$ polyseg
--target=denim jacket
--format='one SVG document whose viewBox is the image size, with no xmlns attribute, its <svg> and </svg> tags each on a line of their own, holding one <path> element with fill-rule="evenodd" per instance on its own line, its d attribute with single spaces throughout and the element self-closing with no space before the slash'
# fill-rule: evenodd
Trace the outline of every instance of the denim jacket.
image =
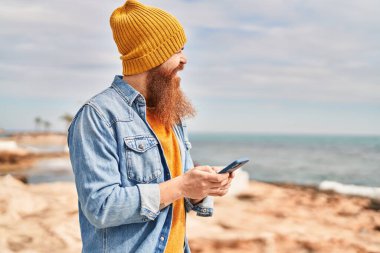
<svg viewBox="0 0 380 253">
<path fill-rule="evenodd" d="M 86 102 L 75 116 L 68 130 L 68 143 L 78 196 L 79 218 L 83 247 L 82 252 L 95 253 L 121 253 L 132 252 L 137 253 L 164 252 L 170 230 L 172 219 L 172 205 L 159 210 L 160 198 L 159 183 L 169 180 L 171 176 L 159 141 L 147 122 L 146 117 L 146 103 L 144 97 L 129 85 L 123 81 L 122 76 L 115 76 L 112 85 Z M 194 166 L 190 154 L 191 145 L 188 138 L 185 124 L 181 123 L 174 127 L 180 148 L 183 170 L 185 172 Z M 200 204 L 193 205 L 185 198 L 186 213 L 193 209 L 199 216 L 211 216 L 213 211 L 213 201 L 211 197 L 207 197 Z M 184 252 L 191 252 L 185 238 Z"/>
</svg>

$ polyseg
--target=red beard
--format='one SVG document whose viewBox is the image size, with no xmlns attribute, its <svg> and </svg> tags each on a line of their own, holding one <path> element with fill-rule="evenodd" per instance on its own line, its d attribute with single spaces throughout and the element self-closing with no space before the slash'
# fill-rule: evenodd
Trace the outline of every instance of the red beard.
<svg viewBox="0 0 380 253">
<path fill-rule="evenodd" d="M 170 127 L 176 124 L 180 123 L 181 119 L 195 116 L 196 112 L 192 105 L 180 88 L 180 78 L 176 77 L 176 73 L 184 68 L 184 64 L 180 64 L 177 68 L 170 72 L 169 72 L 161 67 L 156 67 L 148 72 L 147 81 L 147 109 L 151 113 L 167 127 Z"/>
</svg>

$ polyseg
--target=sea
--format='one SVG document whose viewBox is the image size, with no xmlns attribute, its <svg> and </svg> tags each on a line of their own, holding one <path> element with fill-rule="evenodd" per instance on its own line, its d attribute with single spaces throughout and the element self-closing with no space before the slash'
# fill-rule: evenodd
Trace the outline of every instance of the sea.
<svg viewBox="0 0 380 253">
<path fill-rule="evenodd" d="M 380 187 L 380 136 L 354 136 L 332 135 L 284 135 L 262 134 L 194 134 L 190 138 L 192 145 L 191 153 L 194 161 L 199 164 L 224 166 L 241 157 L 249 158 L 250 162 L 243 167 L 249 174 L 251 179 L 268 182 L 301 184 L 302 185 L 317 185 L 324 181 L 334 181 L 339 183 L 375 187 Z"/>
<path fill-rule="evenodd" d="M 250 160 L 243 168 L 249 175 L 252 180 L 279 183 L 288 183 L 304 185 L 317 185 L 324 181 L 333 181 L 345 184 L 374 187 L 380 187 L 380 136 L 354 136 L 332 135 L 301 135 L 269 134 L 197 134 L 190 134 L 190 140 L 192 144 L 191 154 L 195 163 L 199 165 L 224 166 L 239 158 L 246 158 Z M 28 173 L 27 177 L 29 183 L 38 183 L 60 181 L 74 181 L 69 160 L 64 158 L 55 158 L 38 162 Z"/>
</svg>

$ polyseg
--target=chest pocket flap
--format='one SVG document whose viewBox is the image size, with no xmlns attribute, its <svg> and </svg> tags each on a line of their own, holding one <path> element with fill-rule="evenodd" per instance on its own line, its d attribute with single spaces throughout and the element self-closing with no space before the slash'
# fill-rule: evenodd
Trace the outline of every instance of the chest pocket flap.
<svg viewBox="0 0 380 253">
<path fill-rule="evenodd" d="M 123 140 L 125 140 L 125 143 L 128 148 L 140 153 L 144 152 L 157 145 L 158 143 L 154 137 L 144 136 L 136 136 L 132 137 L 127 137 Z"/>
<path fill-rule="evenodd" d="M 162 169 L 157 140 L 152 136 L 140 136 L 125 137 L 124 140 L 126 147 L 127 169 L 128 178 L 136 182 L 141 183 L 149 183 L 155 181 L 162 173 Z"/>
</svg>

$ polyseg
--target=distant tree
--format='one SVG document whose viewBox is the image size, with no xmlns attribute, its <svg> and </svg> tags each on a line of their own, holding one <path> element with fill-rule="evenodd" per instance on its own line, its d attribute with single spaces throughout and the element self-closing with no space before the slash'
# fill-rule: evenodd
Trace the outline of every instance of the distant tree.
<svg viewBox="0 0 380 253">
<path fill-rule="evenodd" d="M 48 132 L 50 130 L 51 124 L 49 121 L 43 121 L 44 127 L 46 132 Z"/>
<path fill-rule="evenodd" d="M 36 130 L 37 131 L 38 131 L 42 128 L 41 127 L 43 120 L 42 121 L 41 117 L 35 117 L 34 122 L 35 122 Z"/>
<path fill-rule="evenodd" d="M 66 113 L 64 114 L 59 118 L 62 119 L 66 124 L 66 128 L 68 128 L 70 124 L 73 119 L 73 116 L 70 114 Z"/>
</svg>

